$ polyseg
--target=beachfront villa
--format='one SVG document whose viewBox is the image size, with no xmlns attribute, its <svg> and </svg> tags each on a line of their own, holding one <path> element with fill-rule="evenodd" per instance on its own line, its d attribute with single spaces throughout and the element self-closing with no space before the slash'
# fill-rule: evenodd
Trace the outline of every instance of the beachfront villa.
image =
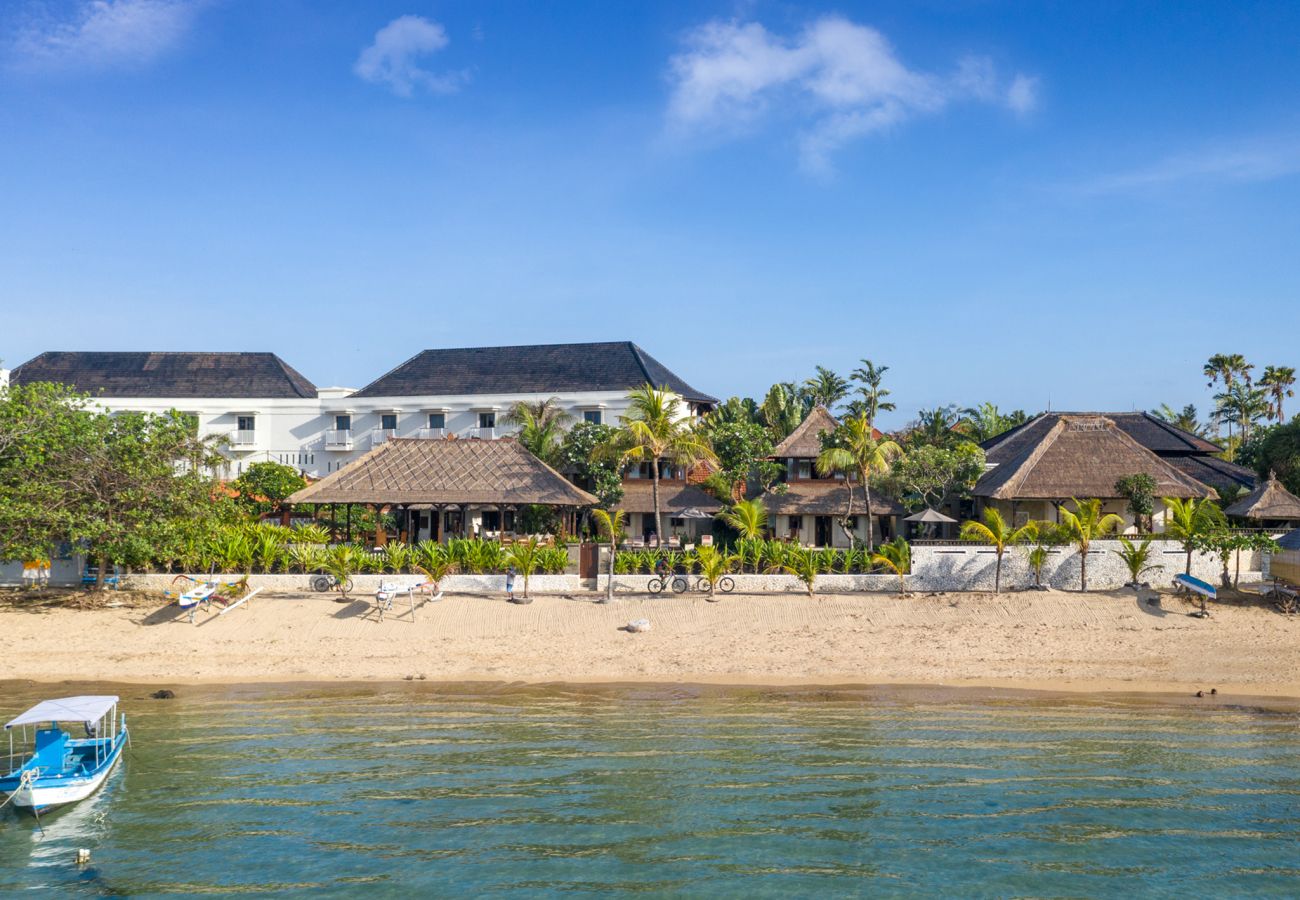
<svg viewBox="0 0 1300 900">
<path fill-rule="evenodd" d="M 854 534 L 856 544 L 867 541 L 867 516 L 864 493 L 856 478 L 839 473 L 824 475 L 817 471 L 816 460 L 822 449 L 821 435 L 834 431 L 839 423 L 823 406 L 815 407 L 799 426 L 774 449 L 771 458 L 785 468 L 780 482 L 785 489 L 766 492 L 762 498 L 770 516 L 774 535 L 778 539 L 819 547 L 848 548 L 850 543 L 846 528 Z M 905 512 L 895 500 L 873 495 L 870 514 L 873 518 L 874 536 L 877 542 L 888 541 L 897 530 L 897 518 Z M 850 508 L 849 491 L 853 491 L 854 515 L 845 517 Z"/>
<path fill-rule="evenodd" d="M 1155 479 L 1155 497 L 1218 499 L 1218 488 L 1236 484 L 1254 486 L 1251 471 L 1211 456 L 1221 448 L 1145 413 L 1053 413 L 1042 414 L 980 445 L 986 452 L 986 470 L 972 491 L 978 508 L 993 507 L 1017 527 L 1033 520 L 1056 520 L 1059 505 L 1073 498 L 1097 498 L 1103 500 L 1103 511 L 1123 517 L 1126 531 L 1137 530 L 1124 498 L 1119 496 L 1114 484 L 1122 477 L 1143 473 Z M 1164 508 L 1157 502 L 1153 525 L 1156 531 L 1163 530 Z"/>
<path fill-rule="evenodd" d="M 162 413 L 173 409 L 192 416 L 200 434 L 226 437 L 222 453 L 230 460 L 226 475 L 237 476 L 251 463 L 267 460 L 293 466 L 312 478 L 329 475 L 391 439 L 500 438 L 514 431 L 502 419 L 516 403 L 552 399 L 576 421 L 616 424 L 627 408 L 627 391 L 647 383 L 666 388 L 680 399 L 683 415 L 696 416 L 714 407 L 717 399 L 698 391 L 631 341 L 425 350 L 360 389 L 341 387 L 318 388 L 274 353 L 214 352 L 45 352 L 13 369 L 11 383 L 60 382 L 87 394 L 109 411 L 128 410 Z"/>
</svg>

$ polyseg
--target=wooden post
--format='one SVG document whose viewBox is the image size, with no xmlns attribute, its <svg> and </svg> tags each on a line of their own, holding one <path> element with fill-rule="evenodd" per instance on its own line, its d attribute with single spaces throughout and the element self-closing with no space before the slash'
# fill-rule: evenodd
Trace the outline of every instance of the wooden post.
<svg viewBox="0 0 1300 900">
<path fill-rule="evenodd" d="M 375 517 L 375 546 L 380 547 L 385 546 L 387 542 L 387 535 L 382 523 L 383 511 L 384 507 L 378 503 L 373 506 Z"/>
<path fill-rule="evenodd" d="M 345 541 L 350 544 L 352 540 L 352 527 L 351 514 L 352 504 L 348 503 L 346 506 L 346 530 Z"/>
</svg>

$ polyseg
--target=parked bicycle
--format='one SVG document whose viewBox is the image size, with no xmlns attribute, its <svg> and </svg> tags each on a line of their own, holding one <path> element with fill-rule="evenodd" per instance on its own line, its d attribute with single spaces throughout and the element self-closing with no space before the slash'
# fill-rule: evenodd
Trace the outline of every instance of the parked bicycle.
<svg viewBox="0 0 1300 900">
<path fill-rule="evenodd" d="M 671 589 L 673 593 L 680 594 L 690 590 L 696 592 L 709 593 L 712 585 L 709 579 L 701 576 L 692 581 L 691 576 L 678 574 L 670 576 L 657 576 L 650 579 L 647 586 L 649 592 L 653 595 L 657 595 Z M 724 576 L 717 581 L 716 589 L 723 593 L 731 593 L 735 587 L 735 581 L 729 576 Z"/>
<path fill-rule="evenodd" d="M 346 598 L 348 594 L 354 587 L 354 581 L 349 577 L 342 583 L 334 575 L 326 574 L 318 574 L 312 578 L 310 583 L 313 590 L 319 592 L 339 591 L 342 596 Z"/>
</svg>

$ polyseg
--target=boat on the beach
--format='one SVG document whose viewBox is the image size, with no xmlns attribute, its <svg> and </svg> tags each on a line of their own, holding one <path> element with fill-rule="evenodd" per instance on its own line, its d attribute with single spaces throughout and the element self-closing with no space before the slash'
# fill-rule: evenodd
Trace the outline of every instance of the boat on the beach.
<svg viewBox="0 0 1300 900">
<path fill-rule="evenodd" d="M 0 778 L 0 788 L 14 805 L 40 813 L 52 807 L 79 801 L 95 792 L 105 781 L 120 757 L 128 736 L 125 715 L 116 716 L 118 696 L 92 695 L 43 700 L 4 725 L 9 737 L 8 773 Z M 33 730 L 29 751 L 15 752 L 15 729 L 21 729 L 20 747 L 27 748 L 29 725 Z M 60 727 L 61 723 L 82 729 L 84 736 L 75 738 Z"/>
</svg>

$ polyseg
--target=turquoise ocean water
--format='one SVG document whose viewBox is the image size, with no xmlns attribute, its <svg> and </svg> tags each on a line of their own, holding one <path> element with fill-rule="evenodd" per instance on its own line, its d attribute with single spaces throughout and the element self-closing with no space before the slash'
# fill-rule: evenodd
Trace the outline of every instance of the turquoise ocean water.
<svg viewBox="0 0 1300 900">
<path fill-rule="evenodd" d="M 483 691 L 400 686 L 339 691 L 273 689 L 183 690 L 175 701 L 149 701 L 139 688 L 122 689 L 134 744 L 103 793 L 45 818 L 43 835 L 29 817 L 0 811 L 0 895 L 126 896 L 263 893 L 282 896 L 549 896 L 631 894 L 658 896 L 1157 896 L 1300 895 L 1300 721 L 1294 713 L 1241 707 L 925 692 L 675 692 L 669 689 Z M 0 714 L 13 712 L 38 696 L 15 688 L 0 697 Z M 91 864 L 76 866 L 75 849 L 91 849 Z"/>
</svg>

